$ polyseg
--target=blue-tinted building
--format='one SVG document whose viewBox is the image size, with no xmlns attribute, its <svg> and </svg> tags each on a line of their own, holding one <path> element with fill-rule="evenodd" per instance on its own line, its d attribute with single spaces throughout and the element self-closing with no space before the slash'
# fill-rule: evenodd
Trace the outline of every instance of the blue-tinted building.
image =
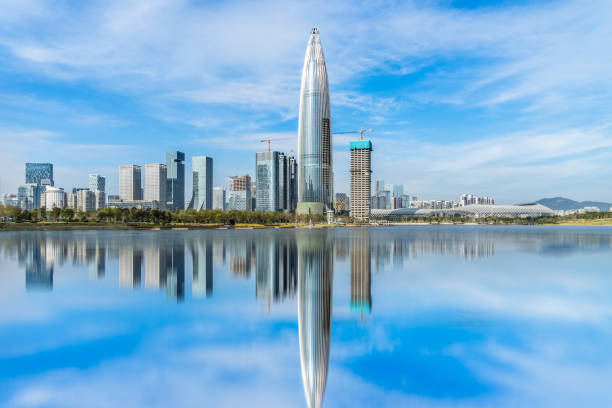
<svg viewBox="0 0 612 408">
<path fill-rule="evenodd" d="M 193 156 L 192 161 L 193 187 L 193 194 L 189 206 L 189 208 L 197 210 L 212 209 L 212 203 L 213 195 L 212 191 L 213 185 L 213 161 L 211 157 L 203 156 Z"/>
<path fill-rule="evenodd" d="M 279 210 L 279 152 L 263 152 L 261 153 L 256 153 L 256 208 L 258 211 L 273 212 Z"/>
<path fill-rule="evenodd" d="M 43 185 L 49 185 L 54 186 L 53 173 L 53 164 L 49 163 L 25 163 L 25 184 L 34 183 L 40 186 Z"/>
<path fill-rule="evenodd" d="M 185 153 L 178 151 L 171 151 L 166 153 L 167 179 L 167 206 L 173 210 L 182 209 L 184 208 L 185 198 L 185 168 L 184 164 L 185 158 Z"/>
</svg>

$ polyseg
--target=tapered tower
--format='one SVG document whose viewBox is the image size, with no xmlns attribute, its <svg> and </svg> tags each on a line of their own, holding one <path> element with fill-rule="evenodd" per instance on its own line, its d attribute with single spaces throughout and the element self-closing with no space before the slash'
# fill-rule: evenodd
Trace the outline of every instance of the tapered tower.
<svg viewBox="0 0 612 408">
<path fill-rule="evenodd" d="M 313 28 L 308 42 L 302 74 L 301 84 L 298 135 L 298 201 L 297 212 L 301 214 L 323 214 L 324 209 L 329 208 L 333 198 L 332 133 L 330 104 L 328 80 L 324 56 L 318 30 Z"/>
</svg>

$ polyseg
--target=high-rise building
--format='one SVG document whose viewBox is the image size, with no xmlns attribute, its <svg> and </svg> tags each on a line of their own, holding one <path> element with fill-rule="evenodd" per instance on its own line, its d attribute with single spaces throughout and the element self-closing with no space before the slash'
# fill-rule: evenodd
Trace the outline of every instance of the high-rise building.
<svg viewBox="0 0 612 408">
<path fill-rule="evenodd" d="M 185 156 L 184 152 L 176 151 L 166 152 L 167 180 L 167 197 L 168 207 L 175 210 L 184 208 L 185 196 L 185 165 L 184 167 Z"/>
<path fill-rule="evenodd" d="M 32 210 L 40 208 L 41 204 L 41 187 L 36 183 L 27 183 L 18 187 L 18 203 L 19 207 L 23 210 Z"/>
<path fill-rule="evenodd" d="M 141 173 L 141 167 L 136 165 L 121 165 L 119 169 L 119 195 L 121 200 L 142 200 Z"/>
<path fill-rule="evenodd" d="M 53 171 L 53 164 L 49 163 L 25 163 L 25 184 L 34 183 L 40 186 L 47 185 L 54 186 Z"/>
<path fill-rule="evenodd" d="M 229 182 L 229 210 L 251 210 L 251 179 L 249 175 L 238 176 L 230 177 Z"/>
<path fill-rule="evenodd" d="M 297 212 L 301 214 L 323 214 L 326 208 L 330 208 L 333 200 L 332 132 L 329 90 L 327 74 L 324 56 L 318 30 L 313 28 L 309 39 L 305 56 L 301 82 L 298 134 L 298 203 Z"/>
<path fill-rule="evenodd" d="M 97 210 L 105 208 L 106 204 L 105 181 L 105 177 L 101 175 L 97 174 L 89 174 L 89 190 L 93 192 L 95 197 L 95 209 Z"/>
<path fill-rule="evenodd" d="M 225 210 L 226 195 L 226 191 L 225 188 L 221 187 L 213 187 L 213 209 L 216 209 Z"/>
<path fill-rule="evenodd" d="M 93 191 L 93 192 L 97 191 L 101 191 L 104 192 L 105 190 L 105 177 L 101 175 L 97 174 L 89 174 L 89 190 Z"/>
<path fill-rule="evenodd" d="M 78 211 L 86 212 L 91 211 L 96 209 L 96 199 L 95 201 L 96 196 L 94 191 L 89 190 L 85 189 L 83 190 L 79 190 L 76 195 L 77 200 L 77 204 L 76 206 Z"/>
<path fill-rule="evenodd" d="M 279 206 L 279 152 L 264 152 L 260 153 L 256 153 L 256 207 L 258 211 L 273 212 L 278 210 Z"/>
<path fill-rule="evenodd" d="M 208 209 L 212 209 L 213 167 L 213 160 L 211 157 L 203 156 L 193 156 L 192 161 L 193 187 L 193 192 L 189 207 L 198 211 Z"/>
<path fill-rule="evenodd" d="M 404 196 L 404 186 L 402 185 L 394 185 L 393 188 L 392 193 L 393 197 L 401 197 L 403 194 Z"/>
<path fill-rule="evenodd" d="M 167 186 L 167 166 L 163 164 L 145 164 L 145 201 L 156 201 L 160 203 L 160 208 L 164 208 L 167 200 L 167 194 L 166 190 Z"/>
<path fill-rule="evenodd" d="M 369 219 L 370 215 L 371 179 L 371 157 L 372 145 L 369 140 L 350 141 L 350 160 L 351 188 L 350 194 L 351 198 L 350 216 L 359 219 Z"/>
<path fill-rule="evenodd" d="M 375 183 L 375 187 L 374 192 L 376 196 L 379 196 L 385 189 L 385 185 L 384 180 L 376 180 Z"/>
<path fill-rule="evenodd" d="M 9 206 L 16 207 L 20 205 L 19 198 L 19 196 L 15 194 L 5 194 L 3 202 L 5 206 Z"/>
</svg>

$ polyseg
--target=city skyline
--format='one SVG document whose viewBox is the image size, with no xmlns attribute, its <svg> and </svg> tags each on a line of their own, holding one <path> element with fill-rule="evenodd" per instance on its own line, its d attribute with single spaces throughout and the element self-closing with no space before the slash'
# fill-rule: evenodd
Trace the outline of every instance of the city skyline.
<svg viewBox="0 0 612 408">
<path fill-rule="evenodd" d="M 56 186 L 86 186 L 88 173 L 101 173 L 108 178 L 107 192 L 117 192 L 118 164 L 163 162 L 163 152 L 176 149 L 186 152 L 188 169 L 194 155 L 215 157 L 215 186 L 223 185 L 230 175 L 252 173 L 251 158 L 263 137 L 289 137 L 274 148 L 285 152 L 297 147 L 299 77 L 305 33 L 315 24 L 324 34 L 335 130 L 343 131 L 371 125 L 374 129 L 373 177 L 406 184 L 406 190 L 427 198 L 454 197 L 467 190 L 479 195 L 493 194 L 499 202 L 514 203 L 561 195 L 580 200 L 612 201 L 612 191 L 606 187 L 612 175 L 612 144 L 609 107 L 612 79 L 605 39 L 609 37 L 612 11 L 609 2 L 526 1 L 514 6 L 502 1 L 470 2 L 435 2 L 365 7 L 354 1 L 308 8 L 303 4 L 265 1 L 260 7 L 271 12 L 257 17 L 248 6 L 221 2 L 214 11 L 208 6 L 150 4 L 146 9 L 111 2 L 103 18 L 93 4 L 81 7 L 20 4 L 2 7 L 2 20 L 7 29 L 0 33 L 5 69 L 0 75 L 0 140 L 5 148 L 0 155 L 4 170 L 0 176 L 0 194 L 14 193 L 23 181 L 12 176 L 21 173 L 23 162 L 54 162 Z M 348 192 L 348 137 L 334 137 L 334 192 Z M 212 29 L 219 33 L 203 47 L 198 40 Z M 162 40 L 155 30 L 161 25 L 174 34 Z M 185 196 L 190 197 L 191 175 L 187 171 Z M 261 51 L 261 41 L 272 41 L 273 46 Z M 226 36 L 229 26 L 242 28 Z"/>
</svg>

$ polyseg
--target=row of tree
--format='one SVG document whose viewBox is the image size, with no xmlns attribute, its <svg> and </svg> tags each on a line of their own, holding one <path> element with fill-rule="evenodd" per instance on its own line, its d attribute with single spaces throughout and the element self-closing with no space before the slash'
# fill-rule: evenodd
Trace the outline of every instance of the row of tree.
<svg viewBox="0 0 612 408">
<path fill-rule="evenodd" d="M 0 218 L 17 222 L 33 222 L 48 221 L 77 222 L 122 223 L 177 224 L 259 224 L 269 225 L 296 222 L 320 222 L 324 220 L 323 216 L 312 217 L 280 212 L 206 210 L 196 211 L 191 209 L 174 211 L 165 210 L 130 208 L 108 208 L 86 212 L 77 211 L 68 208 L 64 209 L 54 208 L 48 211 L 44 208 L 28 211 L 13 206 L 0 206 Z"/>
</svg>

